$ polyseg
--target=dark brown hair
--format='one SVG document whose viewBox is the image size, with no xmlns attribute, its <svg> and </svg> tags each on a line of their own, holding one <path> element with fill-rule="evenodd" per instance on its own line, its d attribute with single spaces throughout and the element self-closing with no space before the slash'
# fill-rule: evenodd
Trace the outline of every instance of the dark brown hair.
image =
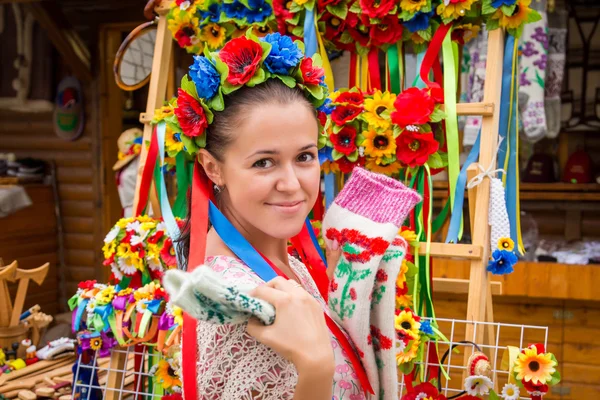
<svg viewBox="0 0 600 400">
<path fill-rule="evenodd" d="M 206 150 L 219 161 L 223 161 L 226 148 L 235 138 L 235 131 L 243 122 L 251 111 L 255 108 L 265 104 L 276 104 L 285 105 L 293 103 L 300 103 L 315 113 L 316 121 L 316 112 L 300 88 L 290 88 L 278 79 L 270 79 L 265 82 L 254 87 L 243 87 L 224 97 L 225 106 L 223 111 L 215 112 L 213 123 L 208 126 L 207 133 Z M 178 243 L 177 248 L 181 269 L 187 270 L 190 243 L 191 213 L 191 191 L 188 195 L 188 213 L 180 235 L 175 241 Z"/>
</svg>

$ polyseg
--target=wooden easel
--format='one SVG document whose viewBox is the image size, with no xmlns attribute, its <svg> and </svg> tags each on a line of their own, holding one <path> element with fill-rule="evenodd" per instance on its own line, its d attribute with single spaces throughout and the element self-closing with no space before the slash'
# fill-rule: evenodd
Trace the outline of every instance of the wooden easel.
<svg viewBox="0 0 600 400">
<path fill-rule="evenodd" d="M 470 260 L 470 280 L 434 278 L 434 289 L 441 292 L 468 293 L 468 303 L 466 320 L 477 322 L 493 322 L 492 294 L 501 294 L 501 283 L 491 282 L 486 268 L 490 254 L 488 210 L 490 182 L 485 178 L 478 187 L 469 190 L 468 195 L 470 211 L 470 221 L 473 240 L 472 244 L 430 243 L 429 256 L 440 258 L 460 258 Z M 501 93 L 502 64 L 504 49 L 504 31 L 499 28 L 488 33 L 488 42 L 486 74 L 486 82 L 483 101 L 479 103 L 457 103 L 457 115 L 477 115 L 482 117 L 482 125 L 479 164 L 487 168 L 492 160 L 497 147 Z M 146 143 L 150 140 L 152 129 L 150 123 L 155 109 L 161 106 L 165 99 L 173 41 L 167 29 L 166 15 L 170 6 L 169 0 L 155 9 L 159 16 L 158 29 L 146 113 L 140 114 L 140 122 L 144 123 L 144 142 L 139 164 L 138 177 L 142 175 L 147 153 Z M 468 324 L 465 339 L 481 344 L 484 334 L 480 328 L 477 332 L 474 324 Z M 112 372 L 109 376 L 108 388 L 116 388 L 121 379 L 121 373 Z M 155 189 L 152 188 L 150 197 L 154 213 L 159 212 Z M 123 370 L 125 359 L 121 357 L 113 368 L 111 363 L 111 369 Z M 487 335 L 487 342 L 495 344 L 494 333 L 490 328 Z M 427 247 L 422 242 L 418 253 L 425 256 Z M 110 400 L 117 398 L 114 391 L 106 393 L 106 398 Z M 468 172 L 469 179 L 477 174 L 473 165 Z M 138 202 L 139 187 L 137 187 L 134 203 L 134 210 Z M 470 354 L 465 353 L 465 363 Z"/>
</svg>

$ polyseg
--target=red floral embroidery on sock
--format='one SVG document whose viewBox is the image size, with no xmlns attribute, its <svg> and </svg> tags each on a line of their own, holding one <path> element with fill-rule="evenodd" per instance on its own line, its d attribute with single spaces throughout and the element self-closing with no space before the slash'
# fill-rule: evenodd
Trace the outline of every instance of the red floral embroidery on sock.
<svg viewBox="0 0 600 400">
<path fill-rule="evenodd" d="M 376 274 L 375 280 L 376 278 L 377 282 L 386 282 L 388 279 L 388 274 L 383 269 L 379 269 Z"/>
<path fill-rule="evenodd" d="M 391 243 L 380 237 L 371 238 L 354 229 L 343 229 L 340 231 L 334 228 L 329 228 L 326 233 L 326 237 L 331 240 L 337 240 L 341 247 L 342 246 L 347 243 L 353 244 L 365 249 L 357 254 L 352 254 L 344 252 L 346 259 L 350 262 L 355 262 L 366 263 L 375 255 L 383 255 Z"/>
<path fill-rule="evenodd" d="M 371 334 L 368 336 L 374 338 L 373 345 L 375 350 L 387 350 L 391 349 L 392 345 L 392 339 L 384 335 L 378 327 L 371 325 L 370 328 Z"/>
<path fill-rule="evenodd" d="M 357 296 L 355 288 L 351 288 L 349 292 L 350 297 L 352 300 L 356 300 L 357 298 Z"/>
<path fill-rule="evenodd" d="M 334 280 L 336 279 L 332 279 L 330 283 L 330 290 L 331 292 L 335 292 L 338 288 L 338 283 Z"/>
</svg>

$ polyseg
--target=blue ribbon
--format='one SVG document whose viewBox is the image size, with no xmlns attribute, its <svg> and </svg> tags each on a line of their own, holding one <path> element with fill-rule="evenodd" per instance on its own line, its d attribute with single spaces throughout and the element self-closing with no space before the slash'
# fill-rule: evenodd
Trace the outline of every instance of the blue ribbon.
<svg viewBox="0 0 600 400">
<path fill-rule="evenodd" d="M 107 332 L 110 328 L 109 320 L 108 319 L 111 314 L 112 314 L 113 308 L 112 304 L 105 304 L 107 305 L 100 306 L 96 306 L 94 310 L 96 314 L 100 315 L 104 324 L 103 331 Z"/>
<path fill-rule="evenodd" d="M 313 9 L 306 9 L 305 15 L 304 26 L 304 34 L 305 54 L 311 58 L 317 51 L 318 46 L 317 41 L 317 34 L 316 29 L 315 22 L 314 6 Z"/>
<path fill-rule="evenodd" d="M 81 321 L 83 314 L 86 309 L 88 302 L 89 304 L 89 299 L 85 299 L 80 302 L 80 303 L 77 308 L 75 320 L 73 328 L 72 328 L 74 332 L 78 331 L 80 329 Z"/>
<path fill-rule="evenodd" d="M 421 79 L 420 72 L 423 61 L 424 58 L 427 50 L 426 49 L 421 52 L 417 53 L 416 68 L 416 75 L 414 79 L 413 84 L 412 86 L 421 89 L 425 88 L 426 86 L 425 82 Z"/>
<path fill-rule="evenodd" d="M 464 196 L 467 179 L 467 170 L 470 165 L 478 159 L 480 150 L 480 141 L 481 131 L 480 129 L 476 140 L 467 158 L 464 163 L 457 180 L 455 192 L 453 210 L 446 239 L 446 243 L 457 243 L 460 239 L 459 235 L 463 212 Z"/>
<path fill-rule="evenodd" d="M 327 267 L 327 264 L 325 256 L 319 244 L 318 239 L 315 234 L 311 224 L 309 218 L 307 218 L 306 223 L 310 237 L 325 266 Z"/>
<path fill-rule="evenodd" d="M 332 173 L 324 174 L 325 198 L 325 210 L 328 210 L 331 204 L 333 203 L 335 195 L 335 175 Z"/>
<path fill-rule="evenodd" d="M 160 182 L 159 182 L 161 194 L 160 199 L 160 205 L 162 214 L 167 230 L 169 237 L 172 239 L 178 264 L 180 264 L 179 259 L 179 253 L 178 248 L 179 244 L 176 240 L 180 234 L 180 230 L 173 213 L 169 200 L 166 188 L 163 171 L 161 170 L 160 175 Z M 166 128 L 166 123 L 162 121 L 158 124 L 157 129 L 158 151 L 160 159 L 160 163 L 161 169 L 164 162 Z"/>
</svg>

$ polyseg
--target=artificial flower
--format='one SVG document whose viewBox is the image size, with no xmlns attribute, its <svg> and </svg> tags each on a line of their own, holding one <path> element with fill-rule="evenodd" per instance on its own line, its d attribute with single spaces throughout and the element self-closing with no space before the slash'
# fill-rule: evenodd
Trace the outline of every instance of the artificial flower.
<svg viewBox="0 0 600 400">
<path fill-rule="evenodd" d="M 245 14 L 248 24 L 255 24 L 263 22 L 274 13 L 271 5 L 264 0 L 248 0 L 248 4 L 250 8 Z"/>
<path fill-rule="evenodd" d="M 402 36 L 402 25 L 401 25 L 397 15 L 387 15 L 379 23 L 370 25 L 371 44 L 375 46 L 381 46 L 387 44 L 394 44 L 400 40 Z"/>
<path fill-rule="evenodd" d="M 365 160 L 363 157 L 359 157 L 357 161 L 356 162 L 352 162 L 345 157 L 342 157 L 336 161 L 338 167 L 340 172 L 345 174 L 350 173 L 352 172 L 355 166 L 363 166 L 365 162 Z"/>
<path fill-rule="evenodd" d="M 511 238 L 503 237 L 498 240 L 498 248 L 502 250 L 511 251 L 513 251 L 514 247 L 514 242 Z"/>
<path fill-rule="evenodd" d="M 301 60 L 300 69 L 302 77 L 304 84 L 315 85 L 319 85 L 324 78 L 324 69 L 320 67 L 313 66 L 313 62 L 312 58 L 308 57 Z"/>
<path fill-rule="evenodd" d="M 421 125 L 429 122 L 430 116 L 434 111 L 435 107 L 435 103 L 428 90 L 412 87 L 407 89 L 397 96 L 394 105 L 396 111 L 391 114 L 391 121 L 403 128 L 409 125 Z"/>
<path fill-rule="evenodd" d="M 508 383 L 504 385 L 504 386 L 501 393 L 503 399 L 506 400 L 519 400 L 520 392 L 519 387 L 514 384 Z"/>
<path fill-rule="evenodd" d="M 360 0 L 360 5 L 364 14 L 369 17 L 375 19 L 381 19 L 392 11 L 396 5 L 395 0 Z"/>
<path fill-rule="evenodd" d="M 394 103 L 396 100 L 396 94 L 389 92 L 382 93 L 379 89 L 373 95 L 373 97 L 365 99 L 364 104 L 365 113 L 362 116 L 367 123 L 377 129 L 387 129 L 391 125 L 390 114 L 394 109 Z"/>
<path fill-rule="evenodd" d="M 117 295 L 118 296 L 125 296 L 129 295 L 133 292 L 132 288 L 128 288 L 130 287 L 123 289 L 118 292 Z"/>
<path fill-rule="evenodd" d="M 174 111 L 174 107 L 170 104 L 161 107 L 157 109 L 155 109 L 154 114 L 153 120 L 154 122 L 158 122 L 163 120 L 168 117 L 172 116 Z"/>
<path fill-rule="evenodd" d="M 321 166 L 322 169 L 325 174 L 334 173 L 340 172 L 340 168 L 338 163 L 337 162 L 329 161 L 325 161 Z"/>
<path fill-rule="evenodd" d="M 436 152 L 439 148 L 439 144 L 435 139 L 432 132 L 421 133 L 404 130 L 396 140 L 397 145 L 396 154 L 398 160 L 404 164 L 412 167 L 424 165 L 427 161 L 430 155 Z"/>
<path fill-rule="evenodd" d="M 167 238 L 164 243 L 160 254 L 163 261 L 168 267 L 177 266 L 177 261 L 175 251 L 171 238 Z"/>
<path fill-rule="evenodd" d="M 410 309 L 405 309 L 398 314 L 395 318 L 395 327 L 397 331 L 404 330 L 410 332 L 414 337 L 419 335 L 420 322 L 417 321 L 413 313 Z"/>
<path fill-rule="evenodd" d="M 291 69 L 297 66 L 303 56 L 302 52 L 289 36 L 285 36 L 278 33 L 274 33 L 267 35 L 263 40 L 271 44 L 271 50 L 264 62 L 267 69 L 272 73 L 284 75 L 288 75 Z"/>
<path fill-rule="evenodd" d="M 338 92 L 332 96 L 332 101 L 338 105 L 345 106 L 351 105 L 349 106 L 361 106 L 365 100 L 363 94 L 359 91 L 360 92 L 349 91 L 344 92 Z"/>
<path fill-rule="evenodd" d="M 520 353 L 515 363 L 514 372 L 517 373 L 517 380 L 522 380 L 526 382 L 531 382 L 536 385 L 539 384 L 545 384 L 551 380 L 556 369 L 554 367 L 558 364 L 552 358 L 552 353 L 538 353 L 538 348 L 535 346 L 531 346 Z"/>
<path fill-rule="evenodd" d="M 333 133 L 329 136 L 335 150 L 347 156 L 351 155 L 353 153 L 357 150 L 356 141 L 356 136 L 357 134 L 356 129 L 350 126 L 344 126 L 337 134 Z"/>
<path fill-rule="evenodd" d="M 201 31 L 200 39 L 207 44 L 208 48 L 212 50 L 216 50 L 220 48 L 224 43 L 226 39 L 226 29 L 223 27 L 215 23 L 211 23 L 204 26 Z"/>
<path fill-rule="evenodd" d="M 174 18 L 168 20 L 168 28 L 172 33 L 173 36 L 178 43 L 180 47 L 184 48 L 192 46 L 196 44 L 200 33 L 199 30 L 199 20 L 191 13 L 176 13 Z"/>
<path fill-rule="evenodd" d="M 325 13 L 321 16 L 320 21 L 325 23 L 325 32 L 324 34 L 325 38 L 331 41 L 334 41 L 338 39 L 344 31 L 346 23 L 347 22 L 332 14 L 325 10 Z"/>
<path fill-rule="evenodd" d="M 428 4 L 428 0 L 401 0 L 400 3 L 400 7 L 403 11 L 407 11 L 411 13 L 413 13 L 419 11 Z"/>
<path fill-rule="evenodd" d="M 193 137 L 197 137 L 204 134 L 208 124 L 204 108 L 196 99 L 184 91 L 183 89 L 179 88 L 178 90 L 177 107 L 174 112 L 177 116 L 179 125 L 186 136 Z"/>
<path fill-rule="evenodd" d="M 405 227 L 402 227 L 399 233 L 408 243 L 416 242 L 418 241 L 418 237 L 414 231 Z M 406 262 L 405 259 L 404 261 L 403 259 L 403 266 Z M 405 268 L 408 269 L 408 267 Z"/>
<path fill-rule="evenodd" d="M 237 0 L 230 2 L 223 2 L 222 8 L 224 12 L 226 17 L 240 20 L 245 19 L 246 15 L 249 11 L 244 5 L 243 3 Z"/>
<path fill-rule="evenodd" d="M 349 13 L 346 20 L 346 29 L 350 35 L 360 46 L 367 47 L 371 39 L 370 32 L 370 25 L 369 18 L 365 15 L 361 16 L 364 18 L 360 19 L 356 14 Z M 354 49 L 355 44 L 350 44 L 350 48 L 347 50 Z"/>
<path fill-rule="evenodd" d="M 503 6 L 513 6 L 511 5 L 515 4 L 516 0 L 492 0 L 492 4 L 491 2 L 492 7 L 497 8 L 499 8 Z"/>
<path fill-rule="evenodd" d="M 92 290 L 96 284 L 98 282 L 95 280 L 87 280 L 78 283 L 78 288 L 84 290 Z"/>
<path fill-rule="evenodd" d="M 451 40 L 455 41 L 461 45 L 467 43 L 476 37 L 479 32 L 481 28 L 480 26 L 469 23 L 467 24 L 463 24 L 455 26 L 452 31 L 451 36 Z"/>
<path fill-rule="evenodd" d="M 415 386 L 404 395 L 400 400 L 446 400 L 445 396 L 441 395 L 433 384 L 429 382 L 424 382 Z"/>
<path fill-rule="evenodd" d="M 331 114 L 331 118 L 335 124 L 342 126 L 348 122 L 351 122 L 361 114 L 362 108 L 352 105 L 343 105 L 335 107 Z"/>
<path fill-rule="evenodd" d="M 519 0 L 516 7 L 513 12 L 511 16 L 504 14 L 503 9 L 499 9 L 493 14 L 492 19 L 498 20 L 500 26 L 505 28 L 512 29 L 517 29 L 528 21 L 533 22 L 530 19 L 530 14 L 536 12 L 530 8 L 531 0 Z"/>
<path fill-rule="evenodd" d="M 106 236 L 104 240 L 104 243 L 108 243 L 114 241 L 117 237 L 121 230 L 119 226 L 114 226 L 109 232 Z"/>
<path fill-rule="evenodd" d="M 387 130 L 382 132 L 378 132 L 372 129 L 367 131 L 363 132 L 364 140 L 361 145 L 364 146 L 364 151 L 365 155 L 378 159 L 391 157 L 395 154 L 396 148 L 396 143 L 392 130 Z"/>
<path fill-rule="evenodd" d="M 420 331 L 428 335 L 433 335 L 434 333 L 433 329 L 429 320 L 423 320 L 421 323 L 420 327 Z"/>
<path fill-rule="evenodd" d="M 174 371 L 171 367 L 168 361 L 164 360 L 160 360 L 155 375 L 155 377 L 164 389 L 170 389 L 175 386 L 181 386 L 181 381 Z"/>
<path fill-rule="evenodd" d="M 474 4 L 476 0 L 451 0 L 447 5 L 446 2 L 442 2 L 436 9 L 437 13 L 441 16 L 443 20 L 457 19 L 465 16 L 466 12 L 470 10 L 472 5 Z"/>
<path fill-rule="evenodd" d="M 114 287 L 112 286 L 108 286 L 96 294 L 96 301 L 99 303 L 103 304 L 107 304 L 111 302 L 116 292 Z"/>
<path fill-rule="evenodd" d="M 481 375 L 471 375 L 465 379 L 464 386 L 465 391 L 469 394 L 474 396 L 481 395 L 485 395 L 489 393 L 489 390 L 493 388 L 493 382 L 487 376 Z"/>
<path fill-rule="evenodd" d="M 429 26 L 429 22 L 434 13 L 433 10 L 429 12 L 419 12 L 415 13 L 413 17 L 409 21 L 404 21 L 402 25 L 411 32 L 415 32 L 427 29 Z"/>
<path fill-rule="evenodd" d="M 261 45 L 254 41 L 243 36 L 236 39 L 229 41 L 221 50 L 219 54 L 220 59 L 228 66 L 229 70 L 227 81 L 233 85 L 244 85 L 253 77 L 259 68 L 261 59 L 263 52 Z"/>
<path fill-rule="evenodd" d="M 401 264 L 399 273 L 397 279 L 396 284 L 398 287 L 402 287 L 406 281 L 406 273 L 408 272 L 408 268 L 407 261 L 404 259 Z"/>
<path fill-rule="evenodd" d="M 176 154 L 184 149 L 184 145 L 181 141 L 179 133 L 176 133 L 167 125 L 165 135 L 165 148 L 168 154 Z"/>
<path fill-rule="evenodd" d="M 516 255 L 510 251 L 502 250 L 495 250 L 492 254 L 492 259 L 488 263 L 487 270 L 493 274 L 498 275 L 502 275 L 511 273 L 514 271 L 513 266 L 517 263 L 518 259 Z"/>
<path fill-rule="evenodd" d="M 216 23 L 220 21 L 221 11 L 221 4 L 216 2 L 215 2 L 208 7 L 208 9 L 199 11 L 201 17 L 201 21 L 205 22 L 207 21 L 209 22 Z"/>
<path fill-rule="evenodd" d="M 406 286 L 406 290 L 404 294 L 398 294 L 398 289 L 395 298 L 396 306 L 399 309 L 412 307 L 413 306 L 412 295 L 408 295 L 407 293 L 408 291 Z"/>
<path fill-rule="evenodd" d="M 402 166 L 399 162 L 395 161 L 388 164 L 378 163 L 376 159 L 369 159 L 366 163 L 366 168 L 374 173 L 378 173 L 390 176 L 396 175 L 401 170 Z"/>
<path fill-rule="evenodd" d="M 90 348 L 95 351 L 100 350 L 100 349 L 102 346 L 102 339 L 99 337 L 93 337 L 95 338 L 91 338 L 89 342 Z"/>
<path fill-rule="evenodd" d="M 398 365 L 409 362 L 416 358 L 418 351 L 420 343 L 420 339 L 417 337 L 408 342 L 409 344 L 412 342 L 410 349 L 399 352 L 396 353 L 396 361 Z"/>
<path fill-rule="evenodd" d="M 114 253 L 116 248 L 116 244 L 115 240 L 104 244 L 102 249 L 103 253 L 105 259 L 109 259 Z"/>
<path fill-rule="evenodd" d="M 173 306 L 172 310 L 174 318 L 174 322 L 180 326 L 184 325 L 183 324 L 183 311 L 180 307 L 176 306 Z"/>
<path fill-rule="evenodd" d="M 211 61 L 207 57 L 201 56 L 194 56 L 194 63 L 190 66 L 190 70 L 189 74 L 195 85 L 198 96 L 203 99 L 210 100 L 218 91 L 220 84 L 220 75 Z"/>
</svg>

